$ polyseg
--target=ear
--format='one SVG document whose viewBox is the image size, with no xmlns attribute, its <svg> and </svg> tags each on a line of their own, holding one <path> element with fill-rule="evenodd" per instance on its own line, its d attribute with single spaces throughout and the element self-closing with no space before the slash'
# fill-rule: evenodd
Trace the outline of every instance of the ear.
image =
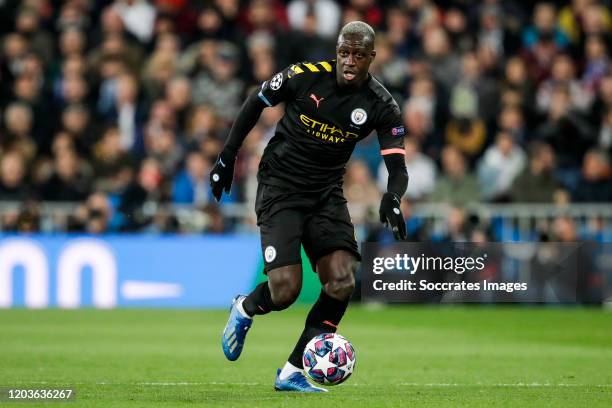
<svg viewBox="0 0 612 408">
<path fill-rule="evenodd" d="M 376 56 L 376 51 L 374 50 L 372 50 L 370 54 L 371 60 L 374 60 Z"/>
</svg>

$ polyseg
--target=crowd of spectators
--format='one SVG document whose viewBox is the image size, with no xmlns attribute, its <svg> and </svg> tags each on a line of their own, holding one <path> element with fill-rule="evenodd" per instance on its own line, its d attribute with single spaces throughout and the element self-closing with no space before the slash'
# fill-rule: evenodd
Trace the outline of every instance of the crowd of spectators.
<svg viewBox="0 0 612 408">
<path fill-rule="evenodd" d="M 203 209 L 211 232 L 227 229 L 208 187 L 208 172 L 247 93 L 293 62 L 332 60 L 338 28 L 349 21 L 362 20 L 375 27 L 377 56 L 370 71 L 385 84 L 400 105 L 407 131 L 406 160 L 410 181 L 405 198 L 408 202 L 444 202 L 460 207 L 474 201 L 535 203 L 612 202 L 612 67 L 609 48 L 612 43 L 612 14 L 608 0 L 539 1 L 497 0 L 344 0 L 208 0 L 26 0 L 0 3 L 0 200 L 24 203 L 18 212 L 2 212 L 1 230 L 38 230 L 37 202 L 81 202 L 63 228 L 73 231 L 175 231 L 178 223 L 159 204 L 188 204 Z M 352 215 L 359 221 L 378 205 L 387 177 L 374 136 L 359 144 L 345 174 L 346 199 L 364 210 Z M 232 194 L 223 203 L 254 203 L 258 160 L 283 111 L 281 106 L 266 109 L 240 151 Z"/>
</svg>

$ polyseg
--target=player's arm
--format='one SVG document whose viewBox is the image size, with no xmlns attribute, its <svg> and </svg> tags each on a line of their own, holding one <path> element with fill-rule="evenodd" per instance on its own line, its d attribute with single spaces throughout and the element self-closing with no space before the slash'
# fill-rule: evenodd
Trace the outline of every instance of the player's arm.
<svg viewBox="0 0 612 408">
<path fill-rule="evenodd" d="M 219 155 L 210 173 L 210 182 L 213 195 L 217 201 L 221 200 L 222 192 L 230 193 L 233 177 L 235 160 L 244 140 L 257 122 L 264 108 L 275 105 L 291 97 L 293 87 L 289 83 L 289 79 L 293 73 L 292 66 L 277 74 L 270 80 L 263 83 L 260 88 L 250 94 L 239 111 L 231 129 L 223 149 Z"/>
<path fill-rule="evenodd" d="M 409 179 L 405 163 L 404 136 L 405 131 L 399 113 L 399 109 L 395 104 L 385 116 L 378 130 L 378 136 L 382 155 L 389 174 L 387 186 L 387 192 L 383 194 L 379 212 L 380 220 L 385 226 L 389 226 L 392 230 L 396 240 L 404 240 L 407 238 L 406 225 L 400 208 L 401 202 L 401 198 L 406 191 Z"/>
<path fill-rule="evenodd" d="M 258 96 L 259 89 L 248 97 L 239 111 L 230 131 L 228 138 L 210 173 L 210 183 L 213 195 L 217 201 L 221 201 L 222 191 L 229 193 L 233 179 L 234 166 L 237 154 L 244 140 L 257 122 L 263 110 L 266 106 Z"/>
</svg>

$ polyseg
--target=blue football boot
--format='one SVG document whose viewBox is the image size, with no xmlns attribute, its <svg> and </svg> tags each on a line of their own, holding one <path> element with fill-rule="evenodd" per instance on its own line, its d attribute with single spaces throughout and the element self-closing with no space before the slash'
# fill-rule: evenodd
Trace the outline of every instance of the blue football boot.
<svg viewBox="0 0 612 408">
<path fill-rule="evenodd" d="M 328 390 L 323 388 L 317 387 L 310 384 L 307 380 L 305 375 L 301 372 L 297 372 L 292 374 L 287 378 L 283 380 L 280 380 L 281 369 L 278 369 L 274 387 L 276 391 L 285 391 L 302 392 L 313 393 L 328 392 Z"/>
<path fill-rule="evenodd" d="M 231 308 L 230 309 L 230 315 L 222 336 L 222 345 L 223 351 L 227 359 L 231 361 L 234 361 L 238 359 L 242 351 L 246 335 L 254 319 L 245 317 L 239 312 L 236 305 L 238 301 L 243 299 L 247 296 L 239 295 L 233 299 Z"/>
</svg>

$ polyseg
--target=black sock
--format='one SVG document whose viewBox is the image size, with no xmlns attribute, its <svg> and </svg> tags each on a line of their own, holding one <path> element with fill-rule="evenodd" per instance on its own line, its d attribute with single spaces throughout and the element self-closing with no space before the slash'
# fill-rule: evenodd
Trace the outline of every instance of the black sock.
<svg viewBox="0 0 612 408">
<path fill-rule="evenodd" d="M 323 333 L 335 333 L 340 322 L 348 306 L 349 300 L 341 301 L 331 297 L 322 290 L 318 299 L 311 309 L 307 317 L 305 327 L 295 347 L 288 360 L 293 365 L 299 368 L 303 368 L 302 356 L 305 347 L 312 338 Z"/>
<path fill-rule="evenodd" d="M 267 280 L 258 285 L 244 300 L 242 306 L 246 313 L 250 316 L 266 314 L 277 309 L 272 300 L 271 294 Z"/>
</svg>

